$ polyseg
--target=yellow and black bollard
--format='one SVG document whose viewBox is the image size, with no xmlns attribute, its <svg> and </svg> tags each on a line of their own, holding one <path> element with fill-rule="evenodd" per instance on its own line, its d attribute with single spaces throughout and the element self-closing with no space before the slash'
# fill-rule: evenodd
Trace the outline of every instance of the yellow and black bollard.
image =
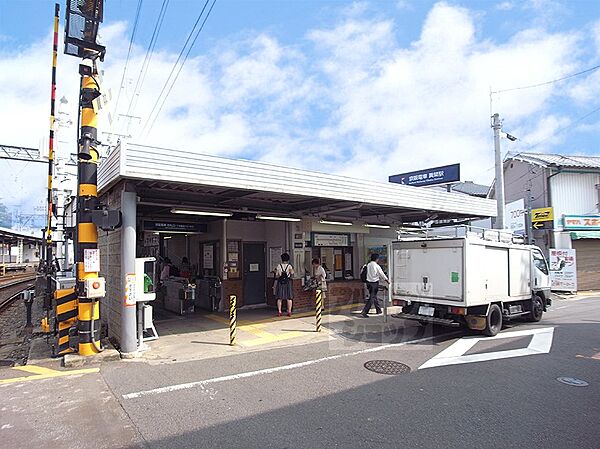
<svg viewBox="0 0 600 449">
<path fill-rule="evenodd" d="M 229 323 L 230 331 L 230 345 L 232 346 L 236 344 L 237 324 L 236 296 L 231 294 L 229 298 L 230 300 L 230 319 Z"/>
<path fill-rule="evenodd" d="M 316 332 L 320 332 L 321 330 L 322 312 L 323 308 L 322 295 L 322 290 L 318 289 L 316 291 L 316 304 L 315 302 L 316 308 L 315 307 L 316 317 Z"/>
</svg>

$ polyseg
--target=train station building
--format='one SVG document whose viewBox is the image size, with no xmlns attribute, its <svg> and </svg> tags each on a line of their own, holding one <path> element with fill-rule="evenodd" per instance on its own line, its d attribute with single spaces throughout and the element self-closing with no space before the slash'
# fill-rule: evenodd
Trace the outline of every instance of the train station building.
<svg viewBox="0 0 600 449">
<path fill-rule="evenodd" d="M 494 201 L 462 194 L 315 172 L 273 165 L 261 162 L 231 159 L 201 154 L 194 151 L 169 149 L 127 143 L 115 148 L 101 164 L 98 173 L 98 193 L 103 203 L 122 212 L 123 222 L 121 228 L 110 232 L 99 231 L 101 273 L 106 279 L 106 297 L 101 303 L 101 315 L 111 339 L 119 344 L 123 353 L 136 350 L 136 308 L 127 302 L 130 275 L 144 276 L 136 270 L 136 258 L 155 257 L 158 265 L 151 269 L 157 283 L 167 257 L 176 268 L 169 278 L 162 278 L 163 287 L 154 305 L 179 314 L 186 314 L 192 296 L 194 303 L 210 311 L 223 310 L 223 299 L 235 293 L 239 307 L 248 308 L 275 305 L 272 288 L 275 269 L 283 253 L 288 253 L 296 274 L 293 281 L 294 307 L 298 310 L 314 307 L 314 292 L 305 292 L 302 287 L 312 272 L 311 259 L 318 258 L 327 272 L 328 284 L 325 307 L 363 300 L 363 287 L 358 274 L 370 253 L 386 254 L 387 246 L 404 230 L 417 223 L 427 223 L 435 220 L 470 219 L 494 216 L 497 208 Z M 213 298 L 215 282 L 222 282 L 217 301 Z"/>
</svg>

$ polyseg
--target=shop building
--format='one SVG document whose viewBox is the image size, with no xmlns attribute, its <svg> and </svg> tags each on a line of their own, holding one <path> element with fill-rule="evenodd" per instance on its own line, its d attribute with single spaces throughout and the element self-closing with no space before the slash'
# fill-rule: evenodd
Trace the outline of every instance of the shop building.
<svg viewBox="0 0 600 449">
<path fill-rule="evenodd" d="M 553 220 L 547 229 L 531 230 L 535 244 L 543 248 L 547 256 L 549 248 L 566 249 L 575 249 L 577 257 L 578 290 L 600 290 L 600 157 L 524 153 L 512 154 L 508 153 L 504 163 L 505 183 L 505 195 L 507 203 L 523 199 L 527 209 L 553 207 Z"/>
<path fill-rule="evenodd" d="M 169 258 L 179 273 L 202 282 L 207 279 L 219 278 L 222 282 L 221 296 L 236 294 L 239 307 L 256 307 L 274 305 L 272 289 L 274 270 L 283 252 L 289 253 L 296 275 L 292 283 L 295 294 L 294 307 L 299 310 L 314 306 L 314 292 L 303 292 L 304 277 L 312 275 L 311 259 L 319 257 L 328 274 L 328 286 L 325 307 L 335 304 L 362 301 L 363 286 L 359 278 L 360 269 L 370 252 L 386 253 L 388 243 L 397 238 L 399 228 L 417 222 L 426 223 L 439 219 L 489 217 L 495 215 L 495 204 L 492 200 L 389 183 L 377 182 L 277 166 L 259 162 L 229 159 L 184 151 L 132 144 L 124 144 L 111 152 L 98 169 L 98 186 L 100 199 L 112 209 L 121 209 L 124 225 L 118 230 L 99 234 L 102 275 L 106 277 L 107 294 L 102 303 L 102 318 L 108 326 L 109 335 L 120 343 L 124 352 L 134 351 L 132 335 L 135 331 L 135 312 L 124 303 L 127 276 L 135 271 L 135 257 Z"/>
</svg>

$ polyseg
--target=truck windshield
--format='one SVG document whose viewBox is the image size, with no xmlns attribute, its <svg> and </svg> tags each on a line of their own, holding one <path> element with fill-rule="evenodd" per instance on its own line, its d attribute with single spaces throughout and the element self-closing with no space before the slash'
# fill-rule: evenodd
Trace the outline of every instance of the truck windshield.
<svg viewBox="0 0 600 449">
<path fill-rule="evenodd" d="M 545 260 L 542 254 L 538 251 L 532 251 L 534 266 L 545 274 L 548 275 L 549 271 Z"/>
</svg>

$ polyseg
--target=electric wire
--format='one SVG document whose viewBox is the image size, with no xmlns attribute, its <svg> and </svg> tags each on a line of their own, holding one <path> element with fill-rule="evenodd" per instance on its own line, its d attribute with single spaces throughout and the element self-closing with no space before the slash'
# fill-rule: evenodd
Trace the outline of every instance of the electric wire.
<svg viewBox="0 0 600 449">
<path fill-rule="evenodd" d="M 134 92 L 127 111 L 127 116 L 129 116 L 132 111 L 135 112 L 139 98 L 139 95 L 143 87 L 148 70 L 162 26 L 170 0 L 163 0 L 159 14 L 149 43 L 147 48 L 145 57 L 136 81 Z"/>
<path fill-rule="evenodd" d="M 206 0 L 204 5 L 193 26 L 185 41 L 183 46 L 175 62 L 172 67 L 170 72 L 154 104 L 150 113 L 147 118 L 143 128 L 142 129 L 142 134 L 143 134 L 151 120 L 151 116 L 152 117 L 157 107 L 164 92 L 167 87 L 176 68 L 184 53 L 187 46 L 195 31 L 210 0 Z"/>
<path fill-rule="evenodd" d="M 512 88 L 499 90 L 495 91 L 491 91 L 490 94 L 495 94 L 513 91 L 522 90 L 539 87 L 552 84 L 572 78 L 587 73 L 594 71 L 600 68 L 600 64 L 596 66 L 592 67 L 582 71 L 556 79 L 540 83 Z"/>
<path fill-rule="evenodd" d="M 148 120 L 144 128 L 152 121 L 148 130 L 147 134 L 149 134 L 161 112 L 163 107 L 185 64 L 197 39 L 202 31 L 211 13 L 216 2 L 216 0 L 213 1 L 201 25 L 198 29 L 193 39 L 177 72 L 170 85 L 166 94 L 163 98 L 159 108 L 153 119 L 152 118 L 152 113 L 148 116 Z M 186 41 L 186 45 L 197 26 L 209 1 L 207 0 L 191 32 Z M 176 62 L 170 75 L 173 73 L 178 63 Z M 163 87 L 163 91 L 168 84 L 170 77 L 169 78 Z M 155 105 L 156 107 L 160 100 L 160 94 Z M 185 49 L 185 44 L 180 55 L 180 57 Z"/>
<path fill-rule="evenodd" d="M 549 136 L 542 140 L 528 147 L 528 149 L 534 148 L 554 137 L 558 134 L 567 130 L 568 130 L 587 118 L 600 111 L 600 107 L 597 108 L 578 118 L 573 122 L 568 125 L 558 129 Z"/>
<path fill-rule="evenodd" d="M 143 0 L 138 0 L 138 4 L 137 6 L 133 29 L 131 35 L 127 54 L 126 59 L 119 90 L 117 96 L 116 102 L 113 111 L 114 116 L 111 121 L 110 131 L 112 134 L 113 127 L 113 123 L 115 122 L 121 93 L 124 87 L 124 83 L 133 45 L 139 21 Z"/>
</svg>

